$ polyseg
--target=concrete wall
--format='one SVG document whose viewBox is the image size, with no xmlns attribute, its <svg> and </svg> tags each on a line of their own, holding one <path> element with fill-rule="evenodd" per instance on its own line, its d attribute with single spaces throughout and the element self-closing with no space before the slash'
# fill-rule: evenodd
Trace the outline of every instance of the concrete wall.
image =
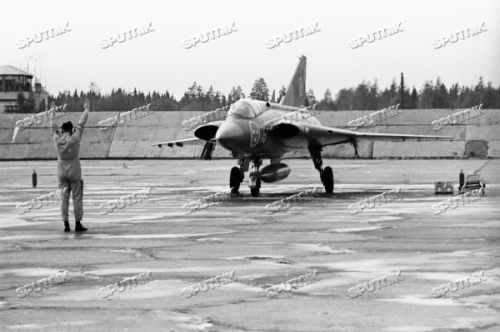
<svg viewBox="0 0 500 332">
<path fill-rule="evenodd" d="M 485 114 L 456 125 L 447 126 L 439 131 L 434 131 L 430 122 L 455 113 L 460 110 L 403 110 L 403 114 L 378 122 L 373 126 L 365 126 L 358 129 L 358 132 L 396 133 L 452 136 L 455 141 L 405 142 L 381 142 L 359 141 L 358 151 L 361 158 L 411 157 L 500 157 L 500 110 L 487 110 Z M 201 114 L 203 112 L 156 112 L 142 118 L 129 120 L 123 125 L 112 127 L 105 131 L 99 130 L 98 123 L 102 120 L 119 114 L 117 113 L 90 112 L 81 147 L 81 158 L 199 158 L 204 146 L 167 147 L 160 148 L 150 145 L 154 143 L 193 137 L 193 131 L 184 131 L 181 125 L 182 121 Z M 15 122 L 33 114 L 0 114 L 0 159 L 5 160 L 34 159 L 55 159 L 56 155 L 48 123 L 43 123 L 18 132 L 15 143 L 11 143 Z M 325 111 L 316 116 L 323 125 L 349 129 L 348 122 L 357 118 L 373 113 L 375 111 Z M 349 144 L 325 147 L 324 157 L 354 158 L 354 148 Z M 55 120 L 59 125 L 66 121 L 72 121 L 75 125 L 82 113 L 70 113 Z M 229 152 L 220 147 L 215 147 L 214 158 L 229 157 Z M 308 151 L 297 151 L 288 157 L 309 157 Z"/>
</svg>

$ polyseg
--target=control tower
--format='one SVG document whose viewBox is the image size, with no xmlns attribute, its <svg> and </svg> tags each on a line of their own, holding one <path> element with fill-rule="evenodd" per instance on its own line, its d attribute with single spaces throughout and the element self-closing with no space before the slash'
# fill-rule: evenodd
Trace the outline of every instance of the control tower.
<svg viewBox="0 0 500 332">
<path fill-rule="evenodd" d="M 34 102 L 34 108 L 31 112 L 42 112 L 48 110 L 48 100 L 49 94 L 44 89 L 40 83 L 35 83 L 34 90 L 32 84 L 33 75 L 29 73 L 10 65 L 0 66 L 0 113 L 16 113 L 23 112 L 19 104 L 19 94 L 24 95 L 25 103 L 28 104 Z"/>
</svg>

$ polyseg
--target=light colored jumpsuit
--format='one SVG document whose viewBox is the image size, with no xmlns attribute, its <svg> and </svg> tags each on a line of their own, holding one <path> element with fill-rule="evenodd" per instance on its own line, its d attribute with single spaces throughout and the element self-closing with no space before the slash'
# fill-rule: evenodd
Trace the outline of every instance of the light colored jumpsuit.
<svg viewBox="0 0 500 332">
<path fill-rule="evenodd" d="M 52 125 L 53 131 L 53 138 L 57 150 L 58 158 L 58 171 L 59 189 L 63 189 L 67 187 L 66 195 L 64 195 L 61 204 L 61 214 L 63 221 L 69 221 L 68 214 L 70 192 L 73 192 L 73 202 L 75 217 L 75 221 L 81 221 L 83 216 L 83 202 L 81 182 L 81 167 L 79 157 L 80 141 L 82 137 L 85 123 L 88 117 L 84 114 L 77 125 L 76 130 L 71 136 L 66 132 L 61 134 L 55 124 Z"/>
</svg>

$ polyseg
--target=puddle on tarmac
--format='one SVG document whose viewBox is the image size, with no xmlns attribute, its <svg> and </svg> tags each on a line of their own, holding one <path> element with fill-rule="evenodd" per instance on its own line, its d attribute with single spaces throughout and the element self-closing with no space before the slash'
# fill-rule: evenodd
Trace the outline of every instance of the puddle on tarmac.
<svg viewBox="0 0 500 332">
<path fill-rule="evenodd" d="M 13 217 L 15 218 L 3 220 L 0 223 L 0 228 L 18 227 L 21 226 L 33 226 L 36 222 L 36 225 L 40 225 L 44 224 L 51 223 L 51 221 L 28 221 L 20 219 Z"/>
<path fill-rule="evenodd" d="M 218 242 L 225 241 L 225 239 L 221 238 L 203 238 L 199 239 L 196 239 L 196 241 L 203 242 Z"/>
<path fill-rule="evenodd" d="M 315 244 L 294 244 L 291 246 L 297 247 L 299 250 L 304 251 L 325 252 L 335 254 L 340 254 L 355 253 L 355 251 L 347 249 L 337 250 L 332 249 L 330 246 L 327 246 Z"/>
<path fill-rule="evenodd" d="M 71 321 L 67 322 L 57 321 L 59 322 L 52 323 L 48 323 L 28 324 L 18 325 L 6 326 L 7 329 L 20 330 L 42 330 L 59 327 L 60 326 L 89 326 L 97 323 L 93 321 Z"/>
<path fill-rule="evenodd" d="M 434 280 L 436 284 L 434 287 L 438 287 L 444 283 L 448 283 L 461 278 L 472 275 L 472 273 L 478 272 L 482 271 L 480 269 L 476 269 L 476 270 L 468 272 L 464 271 L 455 273 L 444 272 L 428 273 L 412 273 L 412 277 L 425 280 Z M 488 271 L 484 272 L 484 277 L 487 278 L 487 272 Z"/>
<path fill-rule="evenodd" d="M 44 268 L 38 268 L 28 269 L 18 268 L 16 269 L 4 269 L 0 270 L 0 275 L 4 275 L 11 274 L 21 277 L 31 277 L 36 278 L 40 277 L 43 278 L 47 278 L 58 273 L 66 271 L 64 270 L 60 270 Z M 80 273 L 68 271 L 69 278 L 81 275 Z M 32 281 L 34 282 L 40 279 L 38 279 Z"/>
<path fill-rule="evenodd" d="M 235 231 L 228 231 L 230 232 L 211 233 L 189 234 L 153 234 L 131 235 L 123 235 L 109 236 L 109 238 L 119 238 L 136 239 L 140 239 L 163 238 L 179 238 L 200 237 L 207 236 L 220 235 L 233 234 L 237 232 Z"/>
<path fill-rule="evenodd" d="M 403 297 L 399 298 L 394 298 L 374 299 L 378 301 L 391 302 L 395 302 L 405 304 L 412 304 L 422 306 L 463 306 L 464 304 L 459 302 L 455 299 L 442 297 L 440 298 L 433 298 L 431 294 L 429 298 L 424 298 L 413 295 Z"/>
<path fill-rule="evenodd" d="M 366 260 L 349 261 L 330 263 L 317 263 L 316 266 L 324 266 L 332 270 L 336 270 L 351 271 L 355 272 L 359 271 L 364 273 L 368 272 L 373 273 L 382 273 L 379 277 L 392 271 L 394 272 L 399 270 L 403 273 L 405 271 L 400 265 L 396 265 L 397 262 L 390 262 L 382 260 L 376 259 Z M 358 271 L 357 267 L 361 267 L 363 269 Z M 401 262 L 403 262 L 405 258 L 401 258 Z M 396 266 L 397 268 L 392 267 Z"/>
<path fill-rule="evenodd" d="M 284 259 L 285 256 L 279 255 L 249 255 L 245 256 L 242 256 L 228 257 L 224 259 L 231 260 L 279 260 Z"/>
<path fill-rule="evenodd" d="M 364 220 L 363 221 L 363 222 L 368 223 L 377 222 L 390 221 L 403 220 L 403 218 L 402 217 L 392 216 L 380 216 L 382 217 L 368 219 Z"/>
<path fill-rule="evenodd" d="M 328 232 L 340 233 L 351 232 L 361 232 L 377 230 L 394 228 L 398 228 L 395 226 L 382 226 L 378 225 L 380 226 L 367 227 L 357 228 L 350 228 L 334 229 L 330 229 L 325 232 Z"/>
<path fill-rule="evenodd" d="M 4 237 L 0 238 L 0 241 L 10 241 L 29 240 L 38 242 L 43 241 L 57 240 L 78 239 L 83 239 L 106 238 L 110 238 L 109 234 L 77 234 L 72 233 L 68 234 L 64 234 L 44 235 L 20 235 Z"/>
</svg>

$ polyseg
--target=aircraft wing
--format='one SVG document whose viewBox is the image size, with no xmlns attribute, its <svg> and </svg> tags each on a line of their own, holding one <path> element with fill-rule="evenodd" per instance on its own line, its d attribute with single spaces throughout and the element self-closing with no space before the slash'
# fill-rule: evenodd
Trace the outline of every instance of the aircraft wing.
<svg viewBox="0 0 500 332">
<path fill-rule="evenodd" d="M 271 130 L 270 134 L 275 135 L 287 146 L 287 141 L 290 141 L 291 145 L 296 145 L 321 146 L 332 145 L 362 140 L 381 141 L 396 141 L 415 140 L 419 141 L 424 140 L 452 140 L 454 137 L 446 136 L 420 135 L 400 134 L 379 133 L 357 132 L 349 130 L 312 124 L 304 122 L 296 122 L 292 123 L 281 123 Z"/>
<path fill-rule="evenodd" d="M 172 147 L 175 145 L 181 147 L 185 145 L 203 145 L 207 143 L 212 143 L 216 144 L 218 142 L 214 139 L 217 128 L 225 121 L 214 121 L 207 124 L 197 127 L 194 132 L 197 137 L 193 138 L 172 141 L 162 142 L 151 144 L 153 146 L 157 146 L 161 148 L 163 144 L 164 145 L 169 145 L 167 146 Z"/>
<path fill-rule="evenodd" d="M 163 144 L 164 145 L 169 145 L 167 146 L 172 147 L 175 145 L 181 147 L 185 145 L 203 145 L 208 142 L 211 142 L 216 143 L 216 140 L 213 140 L 207 141 L 197 138 L 188 138 L 190 139 L 185 139 L 172 141 L 162 142 L 151 144 L 153 146 L 157 146 L 161 148 Z"/>
</svg>

